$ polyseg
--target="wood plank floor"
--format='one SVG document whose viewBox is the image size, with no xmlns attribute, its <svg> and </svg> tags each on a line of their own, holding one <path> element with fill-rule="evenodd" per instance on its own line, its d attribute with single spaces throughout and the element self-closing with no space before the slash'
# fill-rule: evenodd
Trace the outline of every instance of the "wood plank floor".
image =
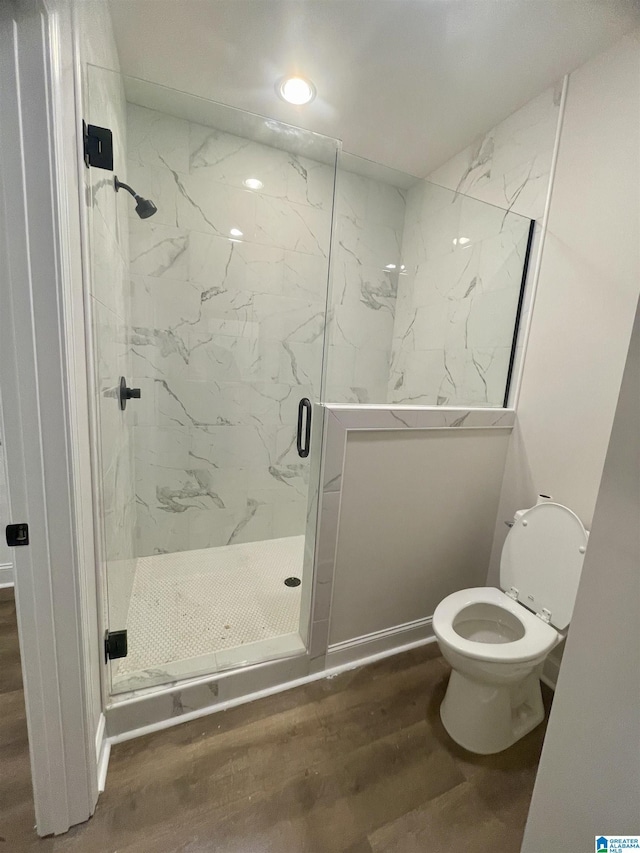
<svg viewBox="0 0 640 853">
<path fill-rule="evenodd" d="M 91 821 L 57 838 L 39 839 L 35 836 L 14 608 L 11 596 L 0 591 L 0 853 L 211 853 L 481 853 L 519 853 L 544 731 L 544 724 L 504 754 L 487 757 L 473 756 L 450 742 L 437 715 L 449 672 L 434 644 L 357 670 L 113 747 L 106 790 Z"/>
</svg>

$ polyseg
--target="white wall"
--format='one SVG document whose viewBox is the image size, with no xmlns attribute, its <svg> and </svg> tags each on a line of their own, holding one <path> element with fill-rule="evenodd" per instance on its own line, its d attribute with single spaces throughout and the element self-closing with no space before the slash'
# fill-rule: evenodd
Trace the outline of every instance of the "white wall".
<svg viewBox="0 0 640 853">
<path fill-rule="evenodd" d="M 8 494 L 7 487 L 5 463 L 5 450 L 3 434 L 2 417 L 1 406 L 0 409 L 0 585 L 12 582 L 13 576 L 12 571 L 12 558 L 11 551 L 6 544 L 5 533 L 5 527 L 10 521 Z"/>
<path fill-rule="evenodd" d="M 592 849 L 594 836 L 605 834 L 637 834 L 640 830 L 640 752 L 637 745 L 640 726 L 640 645 L 638 635 L 638 614 L 640 602 L 640 430 L 640 312 L 639 308 L 607 454 L 579 591 L 544 745 L 522 849 L 523 853 L 549 850 L 576 853 Z"/>
<path fill-rule="evenodd" d="M 591 524 L 640 287 L 638 183 L 640 176 L 640 43 L 636 32 L 571 74 L 545 242 L 518 404 L 518 423 L 509 448 L 488 583 L 497 584 L 500 554 L 506 533 L 504 522 L 520 507 L 533 504 L 536 493 L 546 493 L 575 510 L 588 528 Z"/>
<path fill-rule="evenodd" d="M 509 430 L 448 428 L 433 430 L 368 431 L 348 433 L 345 453 L 329 639 L 331 645 L 430 617 L 441 599 L 453 591 L 483 584 L 491 547 L 493 522 L 497 508 Z"/>
</svg>

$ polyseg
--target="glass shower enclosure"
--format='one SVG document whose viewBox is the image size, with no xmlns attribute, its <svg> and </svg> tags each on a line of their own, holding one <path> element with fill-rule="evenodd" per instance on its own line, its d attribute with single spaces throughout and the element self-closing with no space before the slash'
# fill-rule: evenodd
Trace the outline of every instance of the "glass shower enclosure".
<svg viewBox="0 0 640 853">
<path fill-rule="evenodd" d="M 535 223 L 515 211 L 342 152 L 338 141 L 91 65 L 87 68 L 87 121 L 113 131 L 114 170 L 85 169 L 90 270 L 87 300 L 92 339 L 96 492 L 104 585 L 103 616 L 114 658 L 108 662 L 112 695 L 306 653 L 313 586 L 313 561 L 320 468 L 322 409 L 313 403 L 397 406 L 501 407 L 506 404 L 517 352 L 517 327 L 527 306 L 523 297 Z"/>
<path fill-rule="evenodd" d="M 87 82 L 90 122 L 113 132 L 114 172 L 86 169 L 91 269 L 88 304 L 91 322 L 95 396 L 96 476 L 106 592 L 103 610 L 115 656 L 126 629 L 127 655 L 109 663 L 112 694 L 305 652 L 313 567 L 305 556 L 305 534 L 315 535 L 309 472 L 322 441 L 316 422 L 310 436 L 312 403 L 319 402 L 325 333 L 337 141 L 90 65 Z"/>
</svg>

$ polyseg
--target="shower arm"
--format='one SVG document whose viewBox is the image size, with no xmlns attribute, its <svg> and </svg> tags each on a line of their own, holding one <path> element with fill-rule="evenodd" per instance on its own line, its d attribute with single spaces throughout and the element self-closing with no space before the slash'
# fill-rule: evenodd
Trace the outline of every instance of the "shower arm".
<svg viewBox="0 0 640 853">
<path fill-rule="evenodd" d="M 156 205 L 149 199 L 145 199 L 135 192 L 132 187 L 125 183 L 120 181 L 116 175 L 114 178 L 114 186 L 116 193 L 121 188 L 125 189 L 134 199 L 136 203 L 136 214 L 142 219 L 146 219 L 154 215 L 157 211 Z"/>
<path fill-rule="evenodd" d="M 123 182 L 119 181 L 118 177 L 116 175 L 114 178 L 114 182 L 115 192 L 119 191 L 120 188 L 124 189 L 132 195 L 134 199 L 138 200 L 140 197 L 129 185 Z"/>
</svg>

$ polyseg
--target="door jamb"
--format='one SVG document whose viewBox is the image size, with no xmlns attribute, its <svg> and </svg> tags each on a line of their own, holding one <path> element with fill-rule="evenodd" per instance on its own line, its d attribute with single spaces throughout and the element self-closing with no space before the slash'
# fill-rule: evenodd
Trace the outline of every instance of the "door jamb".
<svg viewBox="0 0 640 853">
<path fill-rule="evenodd" d="M 79 237 L 78 208 L 70 191 L 73 181 L 61 107 L 69 77 L 70 17 L 65 5 L 41 0 L 16 0 L 0 9 L 0 114 L 0 273 L 3 280 L 0 319 L 0 366 L 11 522 L 29 522 L 30 546 L 13 549 L 16 599 L 37 832 L 41 835 L 58 834 L 92 816 L 98 796 L 97 737 L 101 728 L 101 711 L 91 491 L 86 492 L 88 435 L 83 316 L 80 310 L 82 274 L 78 255 Z"/>
</svg>

